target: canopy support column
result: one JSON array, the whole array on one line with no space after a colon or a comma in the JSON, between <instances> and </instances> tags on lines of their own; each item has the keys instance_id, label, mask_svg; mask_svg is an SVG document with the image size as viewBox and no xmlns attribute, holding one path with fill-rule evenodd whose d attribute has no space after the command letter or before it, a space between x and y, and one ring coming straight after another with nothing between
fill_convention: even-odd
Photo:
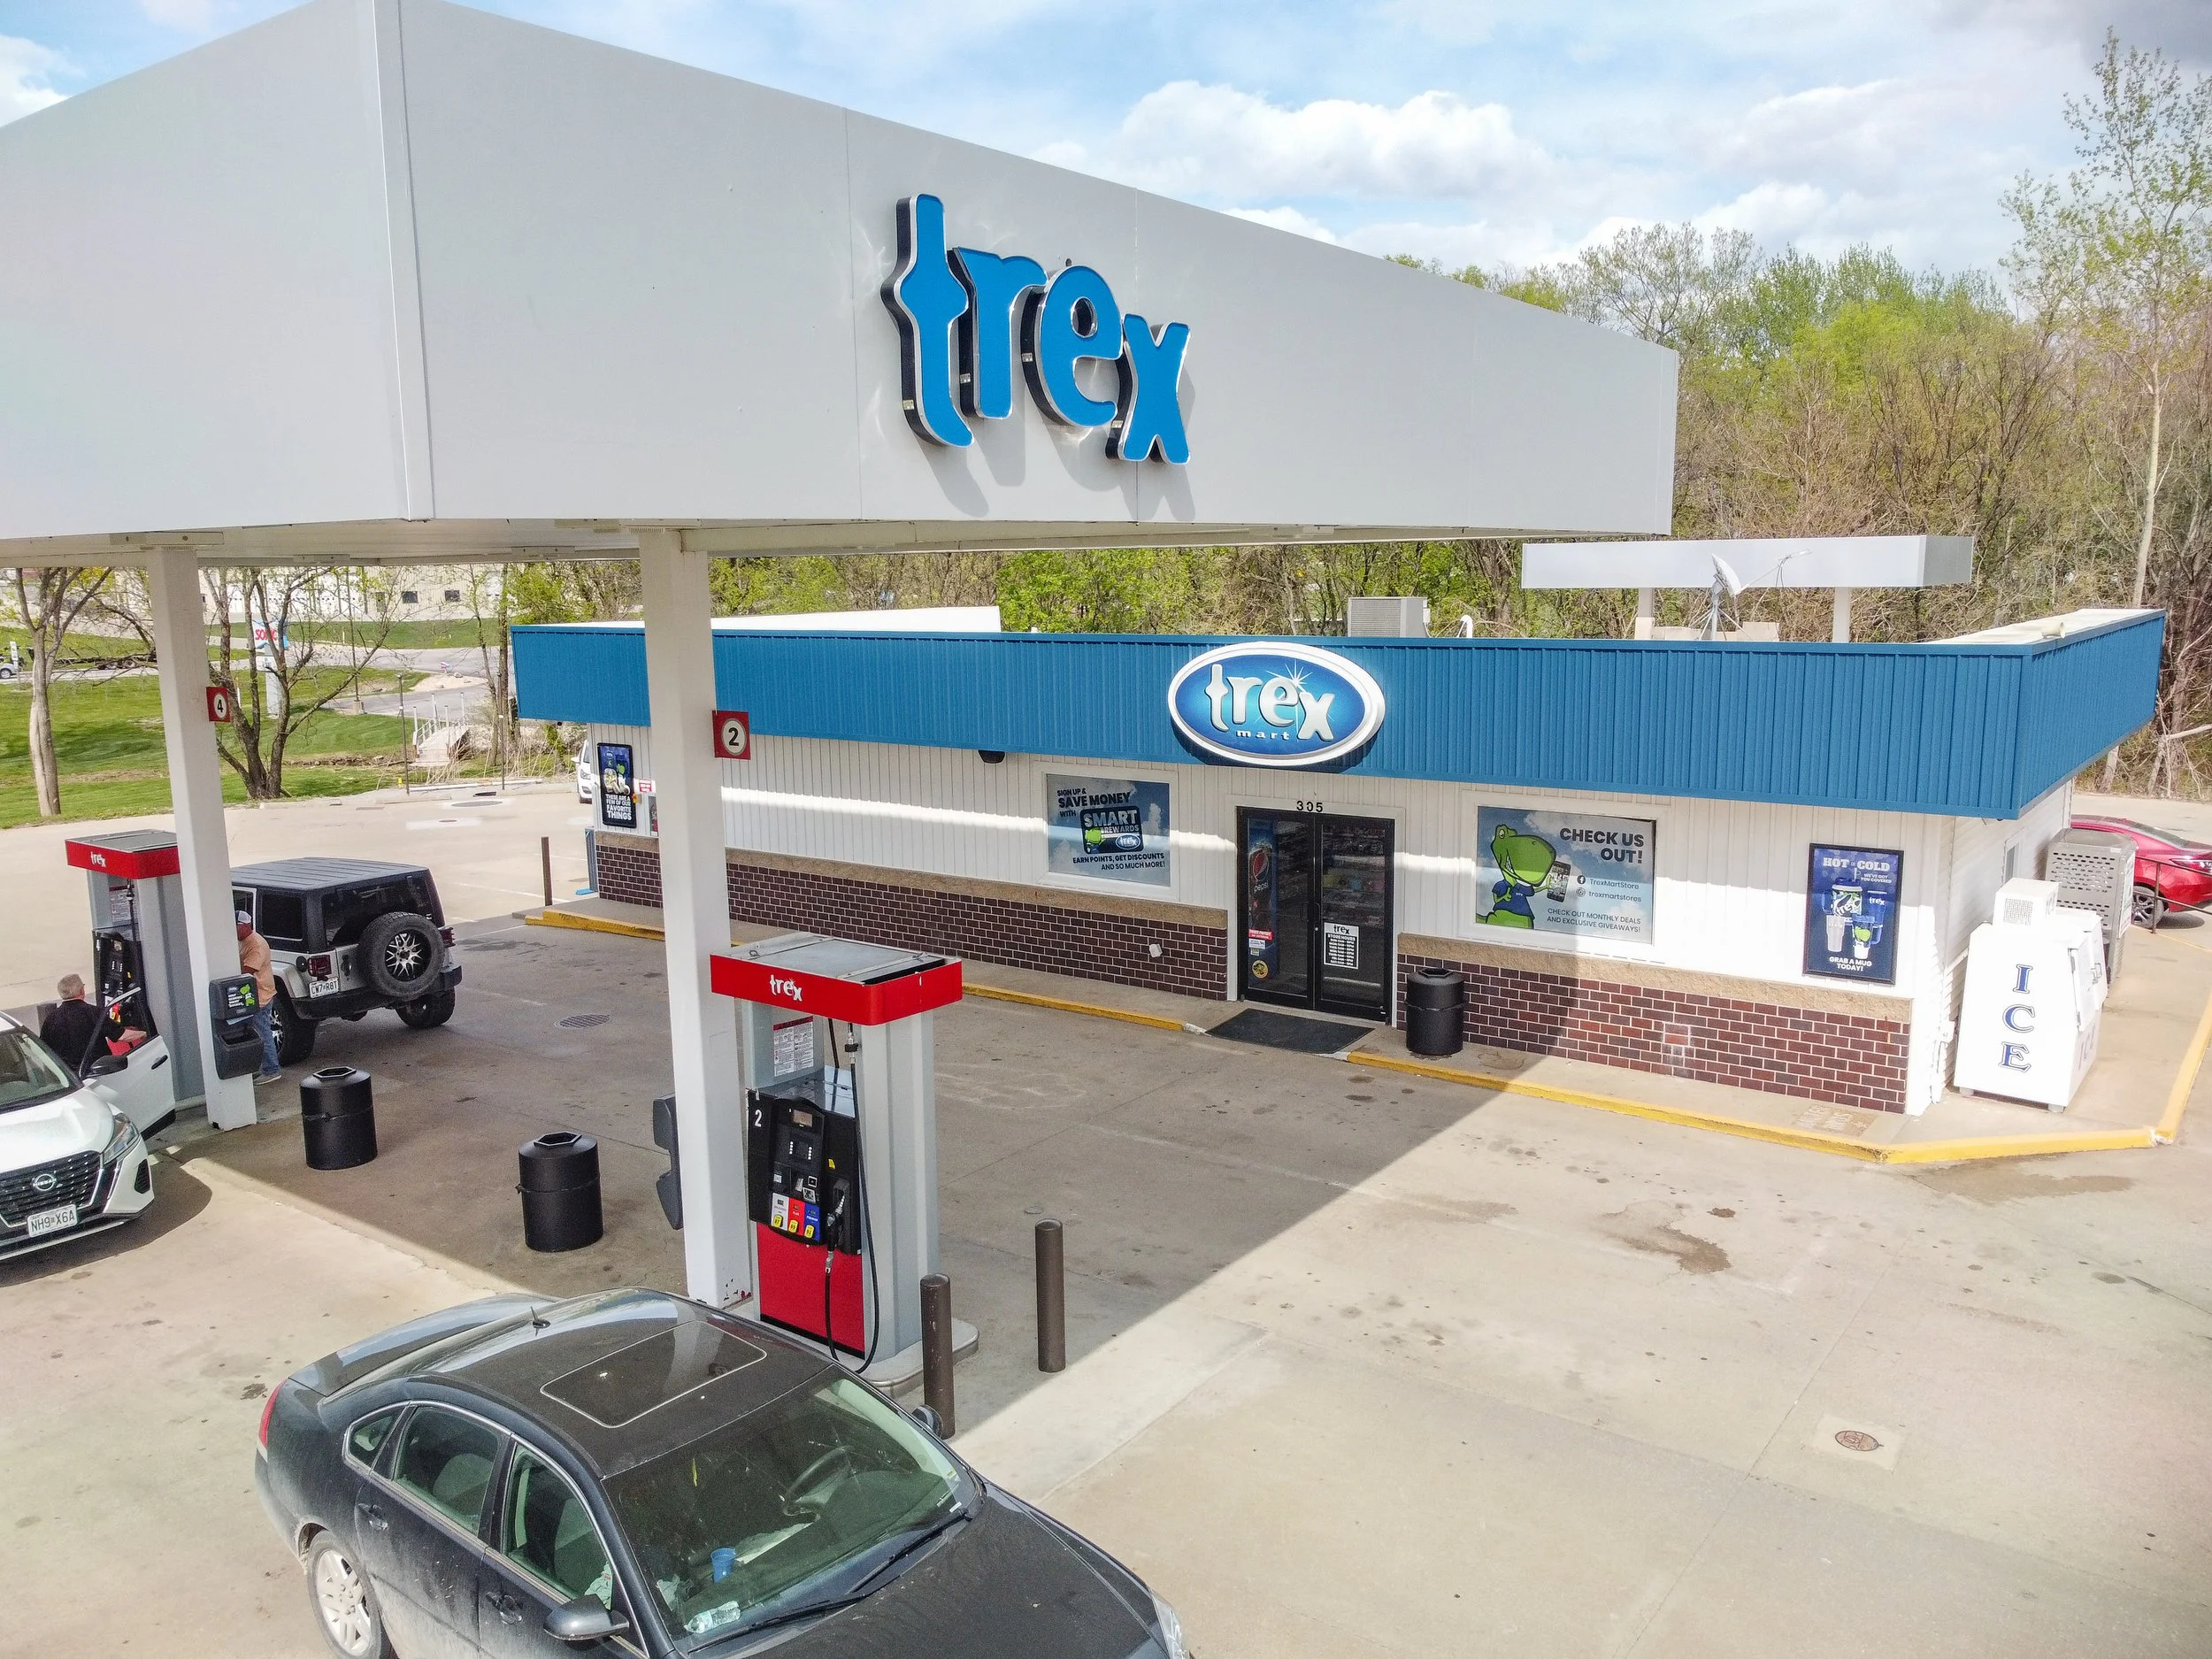
<instances>
[{"instance_id":1,"label":"canopy support column","mask_svg":"<svg viewBox=\"0 0 2212 1659\"><path fill-rule=\"evenodd\" d=\"M212 1027L207 1014L207 986L215 979L241 972L221 786L221 764L205 700L209 680L207 633L196 554L189 549L163 549L150 553L146 569L185 915L187 950L192 980L193 1031L164 1033L171 1046L197 1043L208 1121L219 1130L251 1126L257 1120L253 1082L250 1077L218 1078Z\"/></svg>"},{"instance_id":2,"label":"canopy support column","mask_svg":"<svg viewBox=\"0 0 2212 1659\"><path fill-rule=\"evenodd\" d=\"M687 1292L694 1299L718 1307L730 1306L752 1294L743 1090L734 1004L711 992L710 957L730 945L720 764L712 752L713 673L710 555L685 550L676 530L642 528L638 534L650 721L650 759L658 813L660 864Z\"/></svg>"},{"instance_id":3,"label":"canopy support column","mask_svg":"<svg viewBox=\"0 0 2212 1659\"><path fill-rule=\"evenodd\" d=\"M1655 618L1655 588L1647 586L1638 588L1637 607L1632 637L1638 640L1651 639Z\"/></svg>"},{"instance_id":4,"label":"canopy support column","mask_svg":"<svg viewBox=\"0 0 2212 1659\"><path fill-rule=\"evenodd\" d=\"M1852 637L1852 607L1855 590L1849 588L1839 588L1833 590L1833 602L1832 619L1832 642L1849 643Z\"/></svg>"}]
</instances>

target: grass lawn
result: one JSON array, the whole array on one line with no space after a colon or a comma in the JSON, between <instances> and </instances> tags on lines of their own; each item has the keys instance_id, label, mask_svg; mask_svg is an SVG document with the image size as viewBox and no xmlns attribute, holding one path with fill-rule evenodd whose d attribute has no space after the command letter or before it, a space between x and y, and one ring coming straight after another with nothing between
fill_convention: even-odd
<instances>
[{"instance_id":1,"label":"grass lawn","mask_svg":"<svg viewBox=\"0 0 2212 1659\"><path fill-rule=\"evenodd\" d=\"M134 637L73 632L65 637L60 662L66 664L81 664L115 658L129 658L145 656L146 648ZM21 626L0 625L0 659L6 658L11 643L16 648L23 675L28 677L32 635Z\"/></svg>"},{"instance_id":2,"label":"grass lawn","mask_svg":"<svg viewBox=\"0 0 2212 1659\"><path fill-rule=\"evenodd\" d=\"M475 646L479 643L478 626L473 620L402 620L392 623L383 642L388 649L444 649ZM349 635L343 620L294 625L291 631L295 638L311 637L343 644ZM352 636L365 643L377 638L377 626L368 622L356 623ZM499 625L489 619L484 624L484 638L496 649Z\"/></svg>"},{"instance_id":3,"label":"grass lawn","mask_svg":"<svg viewBox=\"0 0 2212 1659\"><path fill-rule=\"evenodd\" d=\"M171 803L156 679L144 674L91 683L67 679L52 688L57 754L62 774L63 817L74 819L166 811ZM286 754L285 792L291 796L345 795L396 782L404 723L396 717L325 712L310 718L295 734ZM0 687L0 828L38 820L27 748L28 691L20 680ZM243 782L226 765L223 775L226 801L245 800Z\"/></svg>"}]
</instances>

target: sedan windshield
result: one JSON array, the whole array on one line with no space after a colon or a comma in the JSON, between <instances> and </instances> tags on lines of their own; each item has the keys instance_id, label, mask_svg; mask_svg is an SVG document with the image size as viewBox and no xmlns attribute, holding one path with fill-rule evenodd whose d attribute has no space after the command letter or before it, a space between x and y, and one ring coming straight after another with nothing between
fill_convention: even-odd
<instances>
[{"instance_id":1,"label":"sedan windshield","mask_svg":"<svg viewBox=\"0 0 2212 1659\"><path fill-rule=\"evenodd\" d=\"M74 1078L46 1048L25 1030L0 1028L0 1111L33 1104L74 1090L78 1086Z\"/></svg>"},{"instance_id":2,"label":"sedan windshield","mask_svg":"<svg viewBox=\"0 0 2212 1659\"><path fill-rule=\"evenodd\" d=\"M957 1515L965 1479L957 1466L907 1418L849 1378L838 1378L608 1482L608 1493L617 1516L672 1626L694 1636L726 1632L850 1592L914 1536Z\"/></svg>"}]
</instances>

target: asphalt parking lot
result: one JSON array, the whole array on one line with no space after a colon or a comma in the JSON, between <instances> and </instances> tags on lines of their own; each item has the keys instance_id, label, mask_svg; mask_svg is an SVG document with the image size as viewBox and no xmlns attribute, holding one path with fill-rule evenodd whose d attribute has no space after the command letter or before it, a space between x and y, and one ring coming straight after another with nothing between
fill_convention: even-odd
<instances>
[{"instance_id":1,"label":"asphalt parking lot","mask_svg":"<svg viewBox=\"0 0 2212 1659\"><path fill-rule=\"evenodd\" d=\"M2200 1654L2212 1649L2212 1262L2202 1125L2165 1150L1914 1170L1870 1165L1205 1038L972 999L939 1017L944 1261L982 1350L958 1371L962 1446L979 1464L1115 1549L1179 1606L1201 1655ZM295 1121L180 1141L148 1222L0 1269L0 1341L25 1359L0 1381L13 1641L29 1652L319 1653L298 1577L251 1496L251 1447L263 1389L341 1340L504 1280L553 1293L619 1282L680 1286L680 1253L654 1202L647 1103L668 1081L658 944L489 918L462 929L467 980L452 1025L419 1034L382 1016L325 1027L316 1060L360 1063L377 1076L380 1158L357 1171L304 1171ZM568 1256L525 1252L512 1186L514 1146L552 1127L584 1128L602 1141L610 1236ZM1048 1379L1033 1367L1029 1236L1040 1214L1067 1223L1071 1370ZM1845 1451L1840 1430L1871 1435L1874 1452Z\"/></svg>"}]
</instances>

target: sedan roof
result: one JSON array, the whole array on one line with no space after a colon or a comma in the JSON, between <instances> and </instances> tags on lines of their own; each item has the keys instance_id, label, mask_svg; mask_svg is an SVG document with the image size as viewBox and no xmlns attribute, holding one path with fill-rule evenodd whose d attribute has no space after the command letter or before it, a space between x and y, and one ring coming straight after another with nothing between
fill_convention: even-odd
<instances>
[{"instance_id":1,"label":"sedan roof","mask_svg":"<svg viewBox=\"0 0 2212 1659\"><path fill-rule=\"evenodd\" d=\"M307 892L385 880L427 872L424 866L333 857L306 856L265 862L233 869L233 882L252 887Z\"/></svg>"},{"instance_id":2,"label":"sedan roof","mask_svg":"<svg viewBox=\"0 0 2212 1659\"><path fill-rule=\"evenodd\" d=\"M818 1352L754 1324L664 1293L625 1289L549 1306L486 1326L475 1340L434 1347L416 1374L468 1389L530 1417L564 1437L606 1478L639 1466L759 1409L834 1369Z\"/></svg>"}]
</instances>

